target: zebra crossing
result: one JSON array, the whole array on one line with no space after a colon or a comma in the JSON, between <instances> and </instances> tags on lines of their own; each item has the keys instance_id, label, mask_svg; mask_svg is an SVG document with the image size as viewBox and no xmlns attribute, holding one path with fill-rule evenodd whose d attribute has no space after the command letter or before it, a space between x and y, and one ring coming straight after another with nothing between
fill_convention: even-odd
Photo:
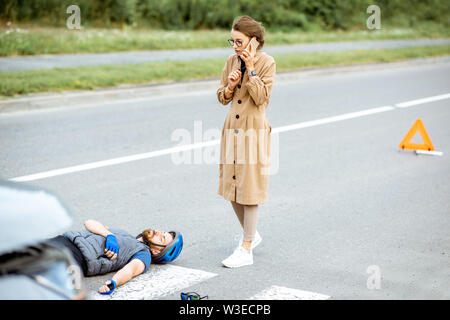
<instances>
[{"instance_id":1,"label":"zebra crossing","mask_svg":"<svg viewBox=\"0 0 450 320\"><path fill-rule=\"evenodd\" d=\"M92 291L88 294L88 299L95 300L157 300L166 296L185 290L191 286L218 276L217 274L201 270L170 265L152 265L152 267L145 273L131 280L116 290L110 295L102 295L96 292ZM330 296L323 294L273 285L245 299L247 300L325 300L330 298Z\"/></svg>"}]
</instances>

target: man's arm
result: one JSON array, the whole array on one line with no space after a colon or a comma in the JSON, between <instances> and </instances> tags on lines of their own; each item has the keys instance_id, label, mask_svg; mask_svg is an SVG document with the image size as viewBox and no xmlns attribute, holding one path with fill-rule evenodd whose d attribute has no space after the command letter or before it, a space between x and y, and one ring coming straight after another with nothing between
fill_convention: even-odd
<instances>
[{"instance_id":1,"label":"man's arm","mask_svg":"<svg viewBox=\"0 0 450 320\"><path fill-rule=\"evenodd\" d=\"M95 234L100 235L106 238L106 242L104 251L106 256L112 260L116 259L119 252L119 248L116 237L113 233L109 231L109 228L105 226L101 223L97 221L93 220L86 220L84 223L85 229Z\"/></svg>"},{"instance_id":2,"label":"man's arm","mask_svg":"<svg viewBox=\"0 0 450 320\"><path fill-rule=\"evenodd\" d=\"M145 268L145 264L139 259L133 259L115 274L112 278L117 284L117 287L123 285L134 277L139 275L143 272ZM110 290L106 284L99 288L99 292L106 292L110 291ZM109 281L106 282L109 283Z\"/></svg>"},{"instance_id":3,"label":"man's arm","mask_svg":"<svg viewBox=\"0 0 450 320\"><path fill-rule=\"evenodd\" d=\"M95 220L86 220L84 223L85 229L95 234L100 235L106 238L108 235L112 234L114 234L108 230L110 229L106 227L106 226L99 222Z\"/></svg>"}]
</instances>

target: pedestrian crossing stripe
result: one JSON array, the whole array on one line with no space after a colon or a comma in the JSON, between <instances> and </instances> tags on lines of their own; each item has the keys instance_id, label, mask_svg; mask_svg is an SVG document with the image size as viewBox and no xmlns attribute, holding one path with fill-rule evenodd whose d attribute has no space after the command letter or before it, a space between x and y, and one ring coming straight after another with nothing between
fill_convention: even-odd
<instances>
[{"instance_id":1,"label":"pedestrian crossing stripe","mask_svg":"<svg viewBox=\"0 0 450 320\"><path fill-rule=\"evenodd\" d=\"M247 300L326 300L330 298L330 296L314 292L307 291L277 286L274 285L270 287L255 295Z\"/></svg>"},{"instance_id":2,"label":"pedestrian crossing stripe","mask_svg":"<svg viewBox=\"0 0 450 320\"><path fill-rule=\"evenodd\" d=\"M400 143L398 147L402 149L420 150L433 151L434 147L428 135L421 119L418 118ZM423 144L410 142L412 139L418 130L424 142Z\"/></svg>"},{"instance_id":3,"label":"pedestrian crossing stripe","mask_svg":"<svg viewBox=\"0 0 450 320\"><path fill-rule=\"evenodd\" d=\"M102 295L97 292L91 292L87 299L100 300L147 300L158 299L167 295L173 294L193 285L211 278L217 276L216 274L200 270L170 265L153 265L148 271L134 278L122 286L118 287L111 295Z\"/></svg>"},{"instance_id":4,"label":"pedestrian crossing stripe","mask_svg":"<svg viewBox=\"0 0 450 320\"><path fill-rule=\"evenodd\" d=\"M171 265L152 265L152 268L119 287L110 295L102 295L95 291L89 293L87 298L93 300L156 300L168 295L179 292L191 286L217 276L217 274L200 270ZM246 300L325 300L330 298L330 296L314 292L295 289L272 285L272 286L254 295Z\"/></svg>"}]
</instances>

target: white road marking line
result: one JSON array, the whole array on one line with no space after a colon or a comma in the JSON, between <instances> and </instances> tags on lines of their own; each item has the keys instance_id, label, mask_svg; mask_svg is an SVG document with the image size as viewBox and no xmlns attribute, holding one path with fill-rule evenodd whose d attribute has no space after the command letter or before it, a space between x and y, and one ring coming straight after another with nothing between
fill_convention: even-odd
<instances>
[{"instance_id":1,"label":"white road marking line","mask_svg":"<svg viewBox=\"0 0 450 320\"><path fill-rule=\"evenodd\" d=\"M274 128L271 132L282 132L320 125L335 122L355 118L382 112L389 111L395 108L391 106L382 106L384 107L379 107L360 111L348 113L340 115L309 121L308 121L286 126Z\"/></svg>"},{"instance_id":2,"label":"white road marking line","mask_svg":"<svg viewBox=\"0 0 450 320\"><path fill-rule=\"evenodd\" d=\"M255 295L247 300L325 300L330 298L330 296L318 293L300 290L283 287L277 286L272 286Z\"/></svg>"},{"instance_id":3,"label":"white road marking line","mask_svg":"<svg viewBox=\"0 0 450 320\"><path fill-rule=\"evenodd\" d=\"M220 143L220 140L210 140L210 141L199 143L174 147L166 149L133 155L117 158L95 162L69 167L48 171L20 177L9 179L11 181L21 182L26 181L31 181L76 172L82 171L124 163L151 158L183 151L185 151L215 145Z\"/></svg>"},{"instance_id":4,"label":"white road marking line","mask_svg":"<svg viewBox=\"0 0 450 320\"><path fill-rule=\"evenodd\" d=\"M404 108L417 105L436 101L450 98L450 93L446 93L448 94L439 95L425 98L409 101L395 104L395 106L402 108Z\"/></svg>"},{"instance_id":5,"label":"white road marking line","mask_svg":"<svg viewBox=\"0 0 450 320\"><path fill-rule=\"evenodd\" d=\"M110 295L102 295L97 292L90 292L87 298L97 300L148 300L160 298L167 295L172 294L183 289L216 276L217 274L195 269L181 267L170 265L154 265L152 264L147 272L134 278L124 285L119 287Z\"/></svg>"},{"instance_id":6,"label":"white road marking line","mask_svg":"<svg viewBox=\"0 0 450 320\"><path fill-rule=\"evenodd\" d=\"M210 140L210 141L187 145L174 147L160 150L106 160L68 167L39 173L12 178L8 180L17 182L32 181L82 171L103 167L160 156L194 149L217 145L220 144L220 140ZM389 106L383 106L355 112L309 121L299 123L275 128L272 131L273 133L290 131L329 123L346 120L378 113L392 110L396 108ZM403 108L403 107L435 101L450 98L450 93L411 101L396 104L396 106Z\"/></svg>"}]
</instances>

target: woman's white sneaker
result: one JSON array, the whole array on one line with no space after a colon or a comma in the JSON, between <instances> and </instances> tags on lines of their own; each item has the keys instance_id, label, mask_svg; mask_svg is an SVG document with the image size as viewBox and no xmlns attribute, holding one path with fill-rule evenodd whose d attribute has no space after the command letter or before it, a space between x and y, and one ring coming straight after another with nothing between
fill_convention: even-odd
<instances>
[{"instance_id":1,"label":"woman's white sneaker","mask_svg":"<svg viewBox=\"0 0 450 320\"><path fill-rule=\"evenodd\" d=\"M231 268L235 268L253 264L253 256L252 251L248 251L244 248L242 246L238 246L233 253L233 254L226 259L222 261L222 264L226 267Z\"/></svg>"},{"instance_id":2,"label":"woman's white sneaker","mask_svg":"<svg viewBox=\"0 0 450 320\"><path fill-rule=\"evenodd\" d=\"M256 231L254 241L252 241L251 248L252 249L256 248L261 242L262 241L262 237L260 235L258 231ZM242 235L239 242L239 246L242 246L243 238L243 236Z\"/></svg>"}]
</instances>

